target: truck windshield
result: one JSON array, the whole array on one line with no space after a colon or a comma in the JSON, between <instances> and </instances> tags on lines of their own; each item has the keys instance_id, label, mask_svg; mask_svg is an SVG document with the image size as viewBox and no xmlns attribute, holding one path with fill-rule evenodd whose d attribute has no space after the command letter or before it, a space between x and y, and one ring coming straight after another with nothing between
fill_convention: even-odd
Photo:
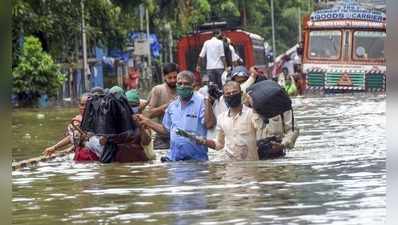
<instances>
[{"instance_id":1,"label":"truck windshield","mask_svg":"<svg viewBox=\"0 0 398 225\"><path fill-rule=\"evenodd\" d=\"M386 33L385 32L375 31L357 31L355 32L354 33L354 44L353 53L354 59L364 60L371 59L376 59L383 60L384 58L384 43L386 35Z\"/></svg>"},{"instance_id":2,"label":"truck windshield","mask_svg":"<svg viewBox=\"0 0 398 225\"><path fill-rule=\"evenodd\" d=\"M310 34L309 46L309 50L308 52L309 58L339 59L338 58L340 57L341 43L341 32L336 30L337 31L311 31Z\"/></svg>"}]
</instances>

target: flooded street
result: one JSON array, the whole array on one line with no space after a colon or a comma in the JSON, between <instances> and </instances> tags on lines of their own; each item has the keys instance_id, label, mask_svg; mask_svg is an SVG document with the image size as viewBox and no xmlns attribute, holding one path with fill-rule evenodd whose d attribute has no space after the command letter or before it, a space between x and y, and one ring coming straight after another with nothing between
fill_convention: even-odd
<instances>
[{"instance_id":1,"label":"flooded street","mask_svg":"<svg viewBox=\"0 0 398 225\"><path fill-rule=\"evenodd\" d=\"M78 114L78 108L64 108L56 107L49 109L36 109L32 108L26 109L17 109L13 111L12 118L12 138L13 142L12 155L13 160L18 161L38 156L45 148L53 145L65 135L67 125L74 116Z\"/></svg>"},{"instance_id":2,"label":"flooded street","mask_svg":"<svg viewBox=\"0 0 398 225\"><path fill-rule=\"evenodd\" d=\"M169 163L163 164L158 161L150 163L124 164L73 163L70 156L46 163L42 163L35 168L12 172L13 204L13 224L39 225L68 224L196 224L204 225L223 224L331 224L336 225L373 224L384 224L386 213L386 136L385 95L363 95L343 95L294 99L295 118L301 133L294 149L288 152L286 158L266 161L224 162L209 161L205 163L193 162ZM62 137L65 125L77 110L60 110L55 117L49 111L46 117L52 121L48 128L41 119L30 123L26 113L14 114L13 123L13 132L16 143L13 152L13 159L19 160L38 155L44 146L54 143L54 139ZM30 132L31 138L15 138ZM210 159L214 159L218 153L210 150Z\"/></svg>"}]
</instances>

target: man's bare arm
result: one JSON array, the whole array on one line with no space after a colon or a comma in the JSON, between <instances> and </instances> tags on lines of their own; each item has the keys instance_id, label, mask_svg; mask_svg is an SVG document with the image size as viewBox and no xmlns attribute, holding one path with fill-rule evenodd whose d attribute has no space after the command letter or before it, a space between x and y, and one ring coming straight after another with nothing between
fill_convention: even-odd
<instances>
[{"instance_id":1,"label":"man's bare arm","mask_svg":"<svg viewBox=\"0 0 398 225\"><path fill-rule=\"evenodd\" d=\"M203 59L202 61L202 57L199 56L197 61L196 70L198 73L200 71L200 67L201 67Z\"/></svg>"},{"instance_id":2,"label":"man's bare arm","mask_svg":"<svg viewBox=\"0 0 398 225\"><path fill-rule=\"evenodd\" d=\"M213 101L208 98L208 99L205 100L205 126L208 130L209 129L213 128L216 124L217 123L216 118L213 111L211 102L209 101Z\"/></svg>"},{"instance_id":3,"label":"man's bare arm","mask_svg":"<svg viewBox=\"0 0 398 225\"><path fill-rule=\"evenodd\" d=\"M151 108L150 106L149 111L149 118L159 117L163 115L164 114L166 109L169 104L170 103L168 103L161 105L162 106Z\"/></svg>"},{"instance_id":4,"label":"man's bare arm","mask_svg":"<svg viewBox=\"0 0 398 225\"><path fill-rule=\"evenodd\" d=\"M136 119L138 122L139 123L144 125L150 128L158 133L166 135L167 133L168 135L168 131L162 124L158 123L155 122L144 116L140 114L138 114L137 116L136 114Z\"/></svg>"},{"instance_id":5,"label":"man's bare arm","mask_svg":"<svg viewBox=\"0 0 398 225\"><path fill-rule=\"evenodd\" d=\"M227 71L227 66L228 68L225 56L221 56L221 59L223 63L225 71L226 69Z\"/></svg>"}]
</instances>

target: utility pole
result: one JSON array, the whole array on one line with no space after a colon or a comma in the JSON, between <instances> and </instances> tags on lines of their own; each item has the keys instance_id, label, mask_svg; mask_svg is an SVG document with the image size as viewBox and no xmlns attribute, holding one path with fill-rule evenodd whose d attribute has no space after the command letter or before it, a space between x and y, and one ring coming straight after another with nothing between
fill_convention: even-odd
<instances>
[{"instance_id":1,"label":"utility pole","mask_svg":"<svg viewBox=\"0 0 398 225\"><path fill-rule=\"evenodd\" d=\"M274 7L273 0L271 0L271 13L272 29L272 35L273 51L273 55L276 56L277 56L276 48L275 39L275 31L274 16Z\"/></svg>"},{"instance_id":2,"label":"utility pole","mask_svg":"<svg viewBox=\"0 0 398 225\"><path fill-rule=\"evenodd\" d=\"M88 67L87 60L87 55L86 36L85 24L84 15L84 0L81 0L81 18L82 40L83 59L82 61L83 73L84 80L85 86L85 90L86 92L90 90L90 82L89 75L87 72ZM80 82L79 80L78 82Z\"/></svg>"},{"instance_id":3,"label":"utility pole","mask_svg":"<svg viewBox=\"0 0 398 225\"><path fill-rule=\"evenodd\" d=\"M151 66L151 55L150 40L149 24L149 16L148 9L146 9L146 32L147 36L148 48L148 62L150 68Z\"/></svg>"},{"instance_id":4,"label":"utility pole","mask_svg":"<svg viewBox=\"0 0 398 225\"><path fill-rule=\"evenodd\" d=\"M298 43L301 42L301 7L299 4L298 11ZM300 4L300 1L299 2Z\"/></svg>"},{"instance_id":5,"label":"utility pole","mask_svg":"<svg viewBox=\"0 0 398 225\"><path fill-rule=\"evenodd\" d=\"M146 29L148 49L148 60L147 71L148 87L149 89L152 85L152 67L151 60L152 62L151 55L150 40L149 23L149 14L148 9L147 7L145 12L146 14Z\"/></svg>"},{"instance_id":6,"label":"utility pole","mask_svg":"<svg viewBox=\"0 0 398 225\"><path fill-rule=\"evenodd\" d=\"M173 54L172 50L173 46L173 39L171 30L171 26L170 23L167 23L165 26L166 29L168 33L168 40L169 56L169 62L173 62Z\"/></svg>"},{"instance_id":7,"label":"utility pole","mask_svg":"<svg viewBox=\"0 0 398 225\"><path fill-rule=\"evenodd\" d=\"M144 12L144 8L143 4L140 4L139 7L140 23L140 31L143 32L143 22Z\"/></svg>"}]
</instances>

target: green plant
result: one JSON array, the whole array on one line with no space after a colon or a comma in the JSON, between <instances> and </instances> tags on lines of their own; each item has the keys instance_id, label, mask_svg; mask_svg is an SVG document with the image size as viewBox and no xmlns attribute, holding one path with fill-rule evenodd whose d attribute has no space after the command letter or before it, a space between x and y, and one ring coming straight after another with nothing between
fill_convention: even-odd
<instances>
[{"instance_id":1,"label":"green plant","mask_svg":"<svg viewBox=\"0 0 398 225\"><path fill-rule=\"evenodd\" d=\"M42 46L38 38L33 36L29 36L24 39L24 43L21 51L17 65L12 71L13 77L13 94L14 94L20 97L25 96L33 103L41 95L47 94L50 97L57 95L59 89L62 85L64 79L64 75L60 71L59 65L55 64L50 55L43 51Z\"/></svg>"}]
</instances>

